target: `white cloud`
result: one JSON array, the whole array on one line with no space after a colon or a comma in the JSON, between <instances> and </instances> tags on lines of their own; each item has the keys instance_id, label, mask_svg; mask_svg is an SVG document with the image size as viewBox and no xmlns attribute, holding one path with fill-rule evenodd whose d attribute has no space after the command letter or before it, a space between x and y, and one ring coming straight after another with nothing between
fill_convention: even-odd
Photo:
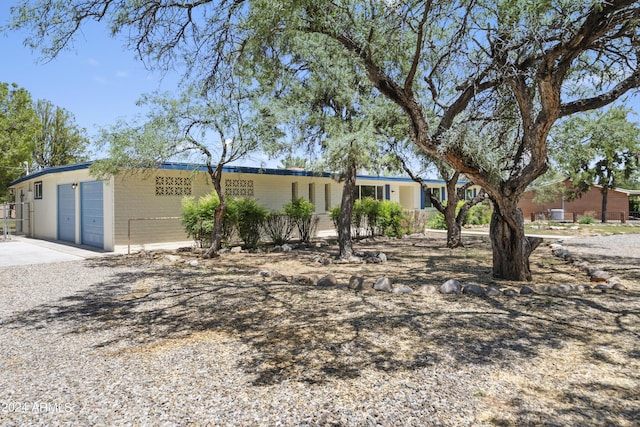
<instances>
[{"instance_id":1,"label":"white cloud","mask_svg":"<svg viewBox=\"0 0 640 427\"><path fill-rule=\"evenodd\" d=\"M121 78L127 78L128 76L128 72L124 71L120 71L116 72L116 77Z\"/></svg>"},{"instance_id":2,"label":"white cloud","mask_svg":"<svg viewBox=\"0 0 640 427\"><path fill-rule=\"evenodd\" d=\"M93 67L98 67L100 66L100 62L96 59L94 58L90 58L87 60L87 64Z\"/></svg>"},{"instance_id":3,"label":"white cloud","mask_svg":"<svg viewBox=\"0 0 640 427\"><path fill-rule=\"evenodd\" d=\"M94 81L100 84L106 84L107 81L105 77L100 75L95 75L93 78Z\"/></svg>"}]
</instances>

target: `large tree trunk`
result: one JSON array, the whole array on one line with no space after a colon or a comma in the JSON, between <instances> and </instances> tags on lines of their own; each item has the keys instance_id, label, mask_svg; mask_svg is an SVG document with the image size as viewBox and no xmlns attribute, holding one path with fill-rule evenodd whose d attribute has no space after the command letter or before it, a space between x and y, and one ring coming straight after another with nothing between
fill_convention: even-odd
<instances>
[{"instance_id":1,"label":"large tree trunk","mask_svg":"<svg viewBox=\"0 0 640 427\"><path fill-rule=\"evenodd\" d=\"M214 225L211 236L211 245L205 253L203 258L211 258L217 256L222 244L223 234L224 218L226 210L226 200L222 190L221 184L222 170L224 165L221 162L214 171L210 168L209 172L212 179L212 183L219 199L219 203L214 212Z\"/></svg>"},{"instance_id":2,"label":"large tree trunk","mask_svg":"<svg viewBox=\"0 0 640 427\"><path fill-rule=\"evenodd\" d=\"M214 226L212 232L211 241L211 245L205 254L205 258L210 258L216 256L221 247L223 238L224 217L226 210L226 202L223 195L220 199L220 204L216 208L214 212Z\"/></svg>"},{"instance_id":3,"label":"large tree trunk","mask_svg":"<svg viewBox=\"0 0 640 427\"><path fill-rule=\"evenodd\" d=\"M457 198L454 193L454 198L450 198L447 204L444 208L443 214L445 218L445 222L447 227L447 248L454 248L463 247L461 232L462 227L458 220L457 215L456 217Z\"/></svg>"},{"instance_id":4,"label":"large tree trunk","mask_svg":"<svg viewBox=\"0 0 640 427\"><path fill-rule=\"evenodd\" d=\"M356 177L356 164L355 160L350 158L345 171L345 180L343 185L343 189L340 214L338 220L338 232L339 254L339 258L343 260L349 260L354 256L351 232L351 223L353 208L355 201Z\"/></svg>"},{"instance_id":5,"label":"large tree trunk","mask_svg":"<svg viewBox=\"0 0 640 427\"><path fill-rule=\"evenodd\" d=\"M532 281L529 258L533 250L541 243L542 239L538 238L527 238L524 233L524 219L521 209L517 207L517 200L507 200L503 199L502 210L495 204L490 227L490 236L492 245L493 261L493 276L497 278L515 281Z\"/></svg>"},{"instance_id":6,"label":"large tree trunk","mask_svg":"<svg viewBox=\"0 0 640 427\"><path fill-rule=\"evenodd\" d=\"M603 186L601 191L602 195L601 212L601 222L606 224L607 220L607 208L608 192L608 188L605 184L605 186Z\"/></svg>"}]
</instances>

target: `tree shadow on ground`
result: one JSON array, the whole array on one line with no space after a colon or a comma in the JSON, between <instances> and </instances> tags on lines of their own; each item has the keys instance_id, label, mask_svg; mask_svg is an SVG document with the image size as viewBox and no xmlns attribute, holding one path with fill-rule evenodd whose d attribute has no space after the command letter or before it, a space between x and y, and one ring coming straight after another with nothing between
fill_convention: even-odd
<instances>
[{"instance_id":1,"label":"tree shadow on ground","mask_svg":"<svg viewBox=\"0 0 640 427\"><path fill-rule=\"evenodd\" d=\"M369 368L389 373L430 368L442 364L467 369L475 366L510 369L553 350L561 351L571 341L587 348L607 342L637 364L640 321L640 294L636 292L566 296L537 295L514 298L503 297L484 298L461 295L396 295L371 291L357 293L351 290L268 281L256 274L252 267L238 268L230 272L170 267L149 262L144 269L114 273L110 279L78 293L15 315L0 322L0 328L41 329L55 322L69 334L93 334L100 339L94 347L113 354L191 336L196 333L210 331L222 333L243 343L249 350L238 356L238 367L252 376L254 385L269 385L289 381L324 383L329 380L356 378ZM587 423L591 417L610 409L605 405L590 407L590 394L577 387L564 388L565 397L584 410L581 420ZM116 259L86 261L97 268L105 268ZM637 416L637 406L618 414L624 418ZM464 256L452 259L464 272ZM600 356L598 363L615 363ZM598 358L593 351L585 360ZM472 271L477 261L470 259Z\"/></svg>"}]
</instances>

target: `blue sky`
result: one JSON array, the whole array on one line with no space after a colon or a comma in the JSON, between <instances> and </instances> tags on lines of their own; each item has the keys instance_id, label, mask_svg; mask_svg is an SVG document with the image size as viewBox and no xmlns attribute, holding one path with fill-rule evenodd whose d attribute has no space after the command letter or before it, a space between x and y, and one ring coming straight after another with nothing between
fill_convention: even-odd
<instances>
[{"instance_id":1,"label":"blue sky","mask_svg":"<svg viewBox=\"0 0 640 427\"><path fill-rule=\"evenodd\" d=\"M177 79L173 76L149 72L140 61L136 60L133 52L125 50L123 41L109 37L106 28L96 24L82 29L82 36L76 38L73 49L61 53L55 60L43 64L40 54L23 46L24 34L14 33L5 36L0 34L0 55L3 59L3 64L0 68L0 82L15 83L29 91L34 100L45 99L56 105L66 109L75 115L77 124L87 129L90 135L96 134L97 126L107 126L114 123L118 117L130 117L143 111L134 104L141 94L159 90L175 90ZM0 5L0 26L8 21L10 1L3 0Z\"/></svg>"}]
</instances>

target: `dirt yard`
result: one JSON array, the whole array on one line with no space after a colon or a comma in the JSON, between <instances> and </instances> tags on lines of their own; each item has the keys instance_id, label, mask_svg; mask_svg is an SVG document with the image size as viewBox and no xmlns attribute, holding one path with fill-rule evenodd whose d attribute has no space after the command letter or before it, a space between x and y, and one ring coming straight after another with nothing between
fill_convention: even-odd
<instances>
[{"instance_id":1,"label":"dirt yard","mask_svg":"<svg viewBox=\"0 0 640 427\"><path fill-rule=\"evenodd\" d=\"M25 309L13 308L0 324L6 361L0 386L16 396L40 396L58 391L71 403L71 410L52 419L38 418L48 424L324 425L345 426L500 425L640 426L640 265L636 256L608 258L602 267L619 277L625 290L548 292L549 286L590 284L587 275L566 261L553 257L549 246L543 243L531 257L535 294L507 296L444 295L433 291L448 279L518 291L523 284L492 280L487 238L465 236L465 249L446 250L443 234L402 239L358 242L356 250L372 254L385 253L386 263L339 264L331 261L338 248L326 244L284 252L227 253L213 260L202 260L189 251L151 252L59 264L60 272L46 266L50 285L62 290L66 279L76 287L64 297L48 296L49 302L36 304L25 299ZM395 286L408 285L414 292L404 295L370 289L380 276L387 276ZM11 414L9 426L34 422L33 414ZM364 278L365 288L359 292L347 286L352 275ZM316 279L333 273L338 285L318 287ZM97 279L83 286L77 283L82 274ZM32 295L43 285L33 284ZM25 269L15 273L27 277Z\"/></svg>"},{"instance_id":2,"label":"dirt yard","mask_svg":"<svg viewBox=\"0 0 640 427\"><path fill-rule=\"evenodd\" d=\"M355 264L321 263L337 253L335 245L297 249L290 252L225 254L214 260L200 260L187 253L146 253L125 262L152 262L171 266L176 281L193 280L205 282L213 275L227 284L212 291L207 306L216 310L213 318L204 317L190 327L195 330L224 330L250 344L252 354L244 365L255 377L254 384L274 384L291 381L321 383L331 379L355 379L368 367L386 373L405 372L446 363L470 375L481 367L491 373L487 388L476 390L474 397L482 401L473 414L477 422L499 425L547 424L556 425L638 425L640 421L640 268L637 257L609 259L601 267L620 277L626 291L590 290L560 294L547 292L549 286L589 284L588 276L569 263L552 256L548 244L543 244L531 257L535 295L480 297L431 293L447 279L518 291L523 284L492 279L488 238L465 236L465 249L447 250L443 235L431 235L421 238L361 242L355 250L367 253L385 252L387 262ZM407 296L373 291L370 286L381 276L389 277L394 285L407 285L415 291ZM291 283L303 276L315 280L330 273L339 281L335 289ZM345 287L353 274L365 278L365 289L359 293ZM197 264L186 277L174 268L190 261ZM134 290L132 297L151 289ZM277 272L285 277L262 277Z\"/></svg>"}]
</instances>

